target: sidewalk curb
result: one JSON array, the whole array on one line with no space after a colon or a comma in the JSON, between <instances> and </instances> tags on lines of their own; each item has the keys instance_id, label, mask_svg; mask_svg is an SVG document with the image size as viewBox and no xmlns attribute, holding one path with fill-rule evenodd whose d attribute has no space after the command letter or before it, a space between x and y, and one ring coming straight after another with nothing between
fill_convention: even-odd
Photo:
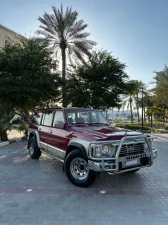
<instances>
[{"instance_id":1,"label":"sidewalk curb","mask_svg":"<svg viewBox=\"0 0 168 225\"><path fill-rule=\"evenodd\" d=\"M0 142L0 148L10 144L16 143L24 140L27 140L27 137L21 137L23 138L18 138L7 141L3 142Z\"/></svg>"}]
</instances>

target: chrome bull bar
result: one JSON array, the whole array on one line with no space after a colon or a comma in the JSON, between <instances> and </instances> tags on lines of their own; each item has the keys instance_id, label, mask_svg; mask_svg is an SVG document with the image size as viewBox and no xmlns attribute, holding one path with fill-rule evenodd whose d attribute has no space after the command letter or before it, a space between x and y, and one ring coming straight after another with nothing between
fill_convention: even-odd
<instances>
[{"instance_id":1,"label":"chrome bull bar","mask_svg":"<svg viewBox=\"0 0 168 225\"><path fill-rule=\"evenodd\" d=\"M115 157L107 158L95 158L89 157L92 159L98 161L96 162L90 161L89 163L91 168L93 168L95 165L95 169L96 171L100 170L98 169L99 165L102 169L102 171L111 172L114 174L119 172L119 158L120 152L124 142L127 140L143 139L147 145L149 150L147 151L150 152L151 152L151 161L149 165L146 166L151 166L156 159L157 155L157 150L152 148L151 141L150 143L149 139L153 139L153 137L148 137L144 135L139 135L137 136L127 136L123 137L119 142L118 140L119 144L115 155ZM113 167L114 165L114 168L108 168L107 170L107 166ZM139 168L143 167L141 166L138 167L138 166L134 168L136 169ZM127 170L135 170L131 168ZM102 141L101 143L103 143Z\"/></svg>"},{"instance_id":2,"label":"chrome bull bar","mask_svg":"<svg viewBox=\"0 0 168 225\"><path fill-rule=\"evenodd\" d=\"M149 151L152 151L152 147L148 139L145 135L140 135L138 136L126 136L122 138L117 150L115 158L116 160L116 169L114 170L118 171L119 169L119 155L123 144L125 140L138 139L144 139L144 140L146 143L148 147Z\"/></svg>"}]
</instances>

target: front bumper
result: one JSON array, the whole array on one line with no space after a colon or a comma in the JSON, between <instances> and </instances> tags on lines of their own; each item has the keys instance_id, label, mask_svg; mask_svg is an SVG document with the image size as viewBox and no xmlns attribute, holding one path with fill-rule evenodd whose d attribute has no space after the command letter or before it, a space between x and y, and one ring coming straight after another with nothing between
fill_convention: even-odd
<instances>
[{"instance_id":1,"label":"front bumper","mask_svg":"<svg viewBox=\"0 0 168 225\"><path fill-rule=\"evenodd\" d=\"M139 158L137 158L137 163L136 165L128 166L126 164L127 160L126 157L118 158L116 158L116 157L110 160L106 160L96 161L90 160L88 161L89 167L89 169L97 172L101 172L106 171L104 172L109 172L112 174L117 174L131 171L143 168L144 167L150 167L156 159L157 157L157 149L153 149L151 152L147 152L144 158L143 155L139 154Z\"/></svg>"}]
</instances>

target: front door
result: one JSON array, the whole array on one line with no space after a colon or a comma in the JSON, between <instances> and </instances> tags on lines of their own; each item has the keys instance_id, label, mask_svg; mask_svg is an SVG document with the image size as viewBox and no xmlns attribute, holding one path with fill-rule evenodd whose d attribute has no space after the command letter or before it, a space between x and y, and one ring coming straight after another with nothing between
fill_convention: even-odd
<instances>
[{"instance_id":1,"label":"front door","mask_svg":"<svg viewBox=\"0 0 168 225\"><path fill-rule=\"evenodd\" d=\"M67 131L65 128L65 118L64 111L62 110L56 110L55 113L54 117L53 122L52 128L50 129L51 135L51 145L58 149L66 151L68 144L70 140L70 138L71 132Z\"/></svg>"}]
</instances>

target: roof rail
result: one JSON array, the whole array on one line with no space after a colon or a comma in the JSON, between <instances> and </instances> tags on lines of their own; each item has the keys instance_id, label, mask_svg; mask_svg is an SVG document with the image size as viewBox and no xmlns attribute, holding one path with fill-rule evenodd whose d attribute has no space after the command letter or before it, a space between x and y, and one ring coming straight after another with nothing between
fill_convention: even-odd
<instances>
[{"instance_id":1,"label":"roof rail","mask_svg":"<svg viewBox=\"0 0 168 225\"><path fill-rule=\"evenodd\" d=\"M49 108L45 107L47 108L39 108L34 111L46 110L50 110L61 109L65 109L62 107L53 107Z\"/></svg>"}]
</instances>

